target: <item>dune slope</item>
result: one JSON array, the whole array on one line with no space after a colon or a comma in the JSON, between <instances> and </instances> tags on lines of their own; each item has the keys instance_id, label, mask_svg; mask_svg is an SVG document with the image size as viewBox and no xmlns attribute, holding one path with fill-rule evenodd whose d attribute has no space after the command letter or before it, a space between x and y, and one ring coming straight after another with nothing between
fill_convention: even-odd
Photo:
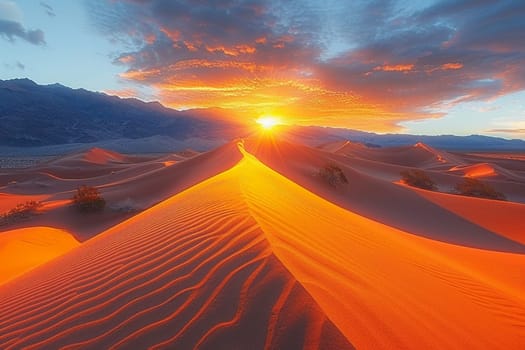
<instances>
[{"instance_id":1,"label":"dune slope","mask_svg":"<svg viewBox=\"0 0 525 350\"><path fill-rule=\"evenodd\" d=\"M9 227L17 228L31 226L52 226L57 224L74 234L79 241L84 241L127 219L133 214L160 202L204 180L230 168L242 158L234 141L206 153L178 162L178 156L172 155L164 158L125 164L117 164L120 168L113 172L115 164L85 164L80 167L68 165L62 166L72 158L85 157L86 152L76 154L58 159L51 165L46 165L47 170L54 173L65 172L74 172L75 179L66 179L41 172L43 168L25 169L7 174L3 180L0 173L0 209L6 201L5 210L12 208L23 200L43 200L45 214L33 217L31 221L21 221ZM97 214L96 219L89 215L79 214L69 208L70 200L80 185L96 186L107 201L106 211ZM14 181L18 183L3 190L1 186L2 181ZM92 177L94 171L102 171L103 175ZM39 196L34 193L44 193ZM102 149L95 152L101 153Z\"/></svg>"},{"instance_id":2,"label":"dune slope","mask_svg":"<svg viewBox=\"0 0 525 350\"><path fill-rule=\"evenodd\" d=\"M287 349L445 349L519 349L525 347L525 299L521 293L525 286L523 271L525 255L490 251L452 245L412 235L347 211L313 194L264 165L239 145L244 158L231 169L202 182L88 241L77 249L13 281L0 288L0 349L110 348Z\"/></svg>"},{"instance_id":3,"label":"dune slope","mask_svg":"<svg viewBox=\"0 0 525 350\"><path fill-rule=\"evenodd\" d=\"M525 244L525 223L523 219L525 216L525 204L502 201L497 201L479 198L427 191L412 187L411 189L423 197L436 204L480 226L520 243Z\"/></svg>"},{"instance_id":4,"label":"dune slope","mask_svg":"<svg viewBox=\"0 0 525 350\"><path fill-rule=\"evenodd\" d=\"M350 349L354 348L327 317L312 298L275 257L264 234L251 215L240 189L238 178L247 175L234 168L202 183L154 207L84 243L80 248L16 280L0 289L0 349L54 349L59 348L174 349Z\"/></svg>"},{"instance_id":5,"label":"dune slope","mask_svg":"<svg viewBox=\"0 0 525 350\"><path fill-rule=\"evenodd\" d=\"M239 179L253 215L266 234L276 255L314 298L332 321L358 349L483 349L517 349L525 346L525 300L521 292L525 288L524 255L482 250L448 244L412 235L344 210L318 197L266 167L248 154L246 160L238 167L244 167L243 174L259 174Z\"/></svg>"},{"instance_id":6,"label":"dune slope","mask_svg":"<svg viewBox=\"0 0 525 350\"><path fill-rule=\"evenodd\" d=\"M66 231L49 227L31 227L7 231L0 233L0 285L16 277L65 253L78 246L79 242L69 233Z\"/></svg>"},{"instance_id":7,"label":"dune slope","mask_svg":"<svg viewBox=\"0 0 525 350\"><path fill-rule=\"evenodd\" d=\"M393 168L390 164L360 161L353 158L341 157L300 145L288 143L272 137L247 139L245 146L248 151L255 155L257 159L299 185L341 207L392 227L421 236L445 242L483 249L496 250L517 253L525 253L525 245L508 238L511 233L506 233L508 225L499 225L499 221L495 221L493 226L500 226L496 232L477 223L413 192L411 188L400 186L396 183L400 178L399 171L407 168ZM348 180L348 184L335 187L329 185L319 175L319 170L328 164L334 164L341 168ZM512 191L519 189L520 184L512 183ZM519 215L512 218L514 222L522 219ZM431 174L433 179L437 174ZM519 213L512 211L513 215Z\"/></svg>"}]
</instances>

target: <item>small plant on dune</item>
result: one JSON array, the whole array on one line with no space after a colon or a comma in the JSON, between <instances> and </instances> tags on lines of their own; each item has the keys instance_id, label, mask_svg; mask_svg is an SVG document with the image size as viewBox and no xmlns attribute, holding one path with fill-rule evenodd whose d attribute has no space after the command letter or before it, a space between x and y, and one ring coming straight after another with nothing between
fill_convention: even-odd
<instances>
[{"instance_id":1,"label":"small plant on dune","mask_svg":"<svg viewBox=\"0 0 525 350\"><path fill-rule=\"evenodd\" d=\"M417 169L412 169L408 170L403 170L400 174L402 177L402 181L406 184L410 186L417 187L422 189L431 190L436 190L437 188L435 184L425 172L421 170Z\"/></svg>"},{"instance_id":2,"label":"small plant on dune","mask_svg":"<svg viewBox=\"0 0 525 350\"><path fill-rule=\"evenodd\" d=\"M501 193L497 191L491 186L477 179L467 177L460 183L456 185L455 189L457 193L462 195L476 197L491 199L500 200L505 200L505 196Z\"/></svg>"},{"instance_id":3,"label":"small plant on dune","mask_svg":"<svg viewBox=\"0 0 525 350\"><path fill-rule=\"evenodd\" d=\"M84 185L77 188L77 191L72 200L73 202L73 206L77 208L80 212L93 212L102 211L106 204L106 200L102 197L97 188L89 186Z\"/></svg>"},{"instance_id":4,"label":"small plant on dune","mask_svg":"<svg viewBox=\"0 0 525 350\"><path fill-rule=\"evenodd\" d=\"M0 225L6 225L20 220L25 219L37 214L38 210L42 205L42 203L38 201L26 201L25 203L21 203L16 205L16 206L0 216Z\"/></svg>"},{"instance_id":5,"label":"small plant on dune","mask_svg":"<svg viewBox=\"0 0 525 350\"><path fill-rule=\"evenodd\" d=\"M325 181L332 186L336 187L341 184L348 184L348 181L341 168L336 165L332 164L327 164L319 170L319 176Z\"/></svg>"}]
</instances>

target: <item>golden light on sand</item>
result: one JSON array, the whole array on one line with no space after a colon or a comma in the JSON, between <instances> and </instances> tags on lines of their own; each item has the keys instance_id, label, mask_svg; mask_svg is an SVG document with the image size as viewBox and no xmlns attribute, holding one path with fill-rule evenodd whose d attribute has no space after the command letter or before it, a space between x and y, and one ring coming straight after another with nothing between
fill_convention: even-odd
<instances>
[{"instance_id":1,"label":"golden light on sand","mask_svg":"<svg viewBox=\"0 0 525 350\"><path fill-rule=\"evenodd\" d=\"M280 124L280 122L279 118L272 116L265 116L258 118L256 122L263 128L268 130L279 124Z\"/></svg>"}]
</instances>

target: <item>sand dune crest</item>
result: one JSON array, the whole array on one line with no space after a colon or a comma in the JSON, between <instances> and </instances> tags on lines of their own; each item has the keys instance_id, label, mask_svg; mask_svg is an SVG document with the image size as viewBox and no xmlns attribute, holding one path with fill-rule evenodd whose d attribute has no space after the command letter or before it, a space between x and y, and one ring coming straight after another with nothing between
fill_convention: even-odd
<instances>
[{"instance_id":1,"label":"sand dune crest","mask_svg":"<svg viewBox=\"0 0 525 350\"><path fill-rule=\"evenodd\" d=\"M271 348L276 349L349 349L353 348L305 290L274 256L264 234L251 216L238 184L239 172L231 170L214 177L150 209L83 244L80 248L24 276L0 291L0 347L5 349L76 348L170 349L174 348L193 349Z\"/></svg>"},{"instance_id":2,"label":"sand dune crest","mask_svg":"<svg viewBox=\"0 0 525 350\"><path fill-rule=\"evenodd\" d=\"M309 191L268 167L244 149L244 143L239 141L239 160L233 167L188 189L85 242L82 246L12 281L0 290L0 348L10 349L101 348L143 349L181 348L218 349L377 349L519 349L525 346L524 255L464 247L428 239L399 230L341 208Z\"/></svg>"}]
</instances>

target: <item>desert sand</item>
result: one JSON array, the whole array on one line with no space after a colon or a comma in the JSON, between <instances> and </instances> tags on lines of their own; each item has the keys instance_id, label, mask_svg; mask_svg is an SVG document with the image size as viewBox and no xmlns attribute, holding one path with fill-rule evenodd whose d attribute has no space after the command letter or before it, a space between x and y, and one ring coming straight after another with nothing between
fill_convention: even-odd
<instances>
[{"instance_id":1,"label":"desert sand","mask_svg":"<svg viewBox=\"0 0 525 350\"><path fill-rule=\"evenodd\" d=\"M167 157L134 160L98 149L92 158L76 155L78 177L60 158L40 172L21 171L3 176L3 181L17 181L17 186L2 186L3 196L44 195L48 211L20 225L57 227L65 222L74 236L84 238L78 246L0 286L0 349L112 348L121 349L444 349L521 349L525 347L525 252L523 224L525 189L518 180L525 168L513 162L510 168L496 158L489 161L509 173L485 177L511 200L503 202L421 190L399 184L399 171L415 166L428 171L443 190L469 174L456 168L487 162L460 154L438 151L422 144L396 149L371 149L348 142L316 149L277 140L267 136L230 143L212 152L185 159ZM80 180L99 187L110 203L131 196L146 210L124 215L98 213L105 223L82 233L82 219L69 213L66 200ZM318 177L318 169L329 161L341 167L350 183L334 188ZM32 186L38 181L49 181L46 188Z\"/></svg>"},{"instance_id":2,"label":"desert sand","mask_svg":"<svg viewBox=\"0 0 525 350\"><path fill-rule=\"evenodd\" d=\"M0 235L0 286L10 280L32 269L65 253L78 246L79 242L69 233L63 230L46 227L30 227L2 232Z\"/></svg>"}]
</instances>

